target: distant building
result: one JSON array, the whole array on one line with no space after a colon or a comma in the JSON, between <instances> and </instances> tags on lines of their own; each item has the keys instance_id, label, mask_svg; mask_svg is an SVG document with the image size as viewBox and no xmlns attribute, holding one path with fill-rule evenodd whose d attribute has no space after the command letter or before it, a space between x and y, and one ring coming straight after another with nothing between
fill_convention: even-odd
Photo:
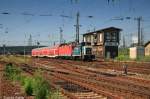
<instances>
[{"instance_id":1,"label":"distant building","mask_svg":"<svg viewBox=\"0 0 150 99\"><path fill-rule=\"evenodd\" d=\"M34 48L38 48L38 46L3 46L1 47L0 48L0 54L17 54L24 55L24 51L26 55L30 55L31 54L31 50ZM45 47L43 46L39 46L40 47Z\"/></svg>"},{"instance_id":2,"label":"distant building","mask_svg":"<svg viewBox=\"0 0 150 99\"><path fill-rule=\"evenodd\" d=\"M98 30L91 32L90 32L83 34L83 41L86 42L91 43L91 45L93 49L93 53L96 57L97 58L114 58L118 56L118 49L120 38L120 33L121 29L114 27L108 27L110 28L106 28Z\"/></svg>"},{"instance_id":3,"label":"distant building","mask_svg":"<svg viewBox=\"0 0 150 99\"><path fill-rule=\"evenodd\" d=\"M145 56L150 56L150 41L149 41L144 45L145 49Z\"/></svg>"},{"instance_id":4,"label":"distant building","mask_svg":"<svg viewBox=\"0 0 150 99\"><path fill-rule=\"evenodd\" d=\"M136 46L134 47L130 47L129 55L131 59L135 59L140 57L144 57L145 51L144 52L144 47L142 46Z\"/></svg>"}]
</instances>

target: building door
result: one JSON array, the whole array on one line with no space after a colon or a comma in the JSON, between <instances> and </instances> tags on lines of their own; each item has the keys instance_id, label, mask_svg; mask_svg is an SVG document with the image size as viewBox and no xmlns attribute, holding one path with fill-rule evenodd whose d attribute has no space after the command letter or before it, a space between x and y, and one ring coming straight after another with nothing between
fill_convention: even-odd
<instances>
[{"instance_id":1,"label":"building door","mask_svg":"<svg viewBox=\"0 0 150 99\"><path fill-rule=\"evenodd\" d=\"M114 58L118 56L118 46L105 46L105 58Z\"/></svg>"},{"instance_id":2,"label":"building door","mask_svg":"<svg viewBox=\"0 0 150 99\"><path fill-rule=\"evenodd\" d=\"M109 59L111 55L110 56L111 52L109 51L107 51L106 54L106 58Z\"/></svg>"}]
</instances>

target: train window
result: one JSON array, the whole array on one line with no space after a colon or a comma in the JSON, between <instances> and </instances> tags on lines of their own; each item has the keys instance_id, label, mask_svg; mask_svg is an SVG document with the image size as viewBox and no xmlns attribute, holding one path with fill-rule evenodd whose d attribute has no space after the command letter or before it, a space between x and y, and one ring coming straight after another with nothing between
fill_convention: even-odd
<instances>
[{"instance_id":1,"label":"train window","mask_svg":"<svg viewBox=\"0 0 150 99\"><path fill-rule=\"evenodd\" d=\"M92 54L92 49L90 48L86 48L86 54Z\"/></svg>"}]
</instances>

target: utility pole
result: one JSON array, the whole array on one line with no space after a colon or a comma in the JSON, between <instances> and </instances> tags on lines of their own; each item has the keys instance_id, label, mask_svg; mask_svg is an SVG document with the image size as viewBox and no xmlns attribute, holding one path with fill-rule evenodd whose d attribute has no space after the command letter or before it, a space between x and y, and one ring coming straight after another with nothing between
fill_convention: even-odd
<instances>
[{"instance_id":1,"label":"utility pole","mask_svg":"<svg viewBox=\"0 0 150 99\"><path fill-rule=\"evenodd\" d=\"M138 46L142 45L141 44L141 23L142 17L140 17L136 18L136 19L138 23L137 26L138 24Z\"/></svg>"},{"instance_id":2,"label":"utility pole","mask_svg":"<svg viewBox=\"0 0 150 99\"><path fill-rule=\"evenodd\" d=\"M53 43L53 46L57 45L56 44L55 40Z\"/></svg>"},{"instance_id":3,"label":"utility pole","mask_svg":"<svg viewBox=\"0 0 150 99\"><path fill-rule=\"evenodd\" d=\"M24 39L24 60L26 63L26 56L25 58L26 52L25 45L26 35L26 34L24 34L25 38Z\"/></svg>"},{"instance_id":4,"label":"utility pole","mask_svg":"<svg viewBox=\"0 0 150 99\"><path fill-rule=\"evenodd\" d=\"M28 46L32 46L32 35L30 33L30 36L28 40Z\"/></svg>"},{"instance_id":5,"label":"utility pole","mask_svg":"<svg viewBox=\"0 0 150 99\"><path fill-rule=\"evenodd\" d=\"M78 11L76 17L76 26L75 24L76 30L76 41L75 39L77 45L78 43L79 45L79 28L80 30L79 19L80 15Z\"/></svg>"},{"instance_id":6,"label":"utility pole","mask_svg":"<svg viewBox=\"0 0 150 99\"><path fill-rule=\"evenodd\" d=\"M126 47L125 36L123 34L123 48L125 48Z\"/></svg>"},{"instance_id":7,"label":"utility pole","mask_svg":"<svg viewBox=\"0 0 150 99\"><path fill-rule=\"evenodd\" d=\"M60 44L64 43L63 42L63 31L61 27L59 28L60 30Z\"/></svg>"},{"instance_id":8,"label":"utility pole","mask_svg":"<svg viewBox=\"0 0 150 99\"><path fill-rule=\"evenodd\" d=\"M38 48L39 48L40 42L38 40L37 43Z\"/></svg>"},{"instance_id":9,"label":"utility pole","mask_svg":"<svg viewBox=\"0 0 150 99\"><path fill-rule=\"evenodd\" d=\"M143 32L143 28L141 28L141 45L145 44L144 43L144 37Z\"/></svg>"},{"instance_id":10,"label":"utility pole","mask_svg":"<svg viewBox=\"0 0 150 99\"><path fill-rule=\"evenodd\" d=\"M38 50L39 48L40 42L38 40L37 42ZM38 56L38 60L39 62L39 58Z\"/></svg>"},{"instance_id":11,"label":"utility pole","mask_svg":"<svg viewBox=\"0 0 150 99\"><path fill-rule=\"evenodd\" d=\"M4 43L3 45L3 54L5 57L5 49L6 45Z\"/></svg>"}]
</instances>

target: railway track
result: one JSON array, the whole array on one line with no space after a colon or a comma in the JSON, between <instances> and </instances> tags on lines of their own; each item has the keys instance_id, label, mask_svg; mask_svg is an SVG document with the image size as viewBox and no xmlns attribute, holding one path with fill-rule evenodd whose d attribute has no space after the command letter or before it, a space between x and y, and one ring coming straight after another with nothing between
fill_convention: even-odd
<instances>
[{"instance_id":1,"label":"railway track","mask_svg":"<svg viewBox=\"0 0 150 99\"><path fill-rule=\"evenodd\" d=\"M150 74L150 63L144 63L130 62L101 62L97 63L99 62L94 62L93 64L93 68L95 65L95 67L100 68L113 69L122 71L123 69L123 64L126 64L128 67L128 71L130 72L144 74Z\"/></svg>"},{"instance_id":2,"label":"railway track","mask_svg":"<svg viewBox=\"0 0 150 99\"><path fill-rule=\"evenodd\" d=\"M80 61L75 61L75 62L71 60L63 60L63 64L64 63L68 63L72 64L72 63L77 65L88 66L96 67L97 69L100 68L100 69L102 68L109 69L113 69L121 71L123 71L123 65L124 63L128 65L128 71L130 72L137 73L146 74L150 74L150 63L140 62L141 63L133 62L103 62L105 61L97 62L99 61L87 62L88 63ZM53 59L55 60L53 61L59 61L57 60ZM50 60L52 59L48 59L46 60ZM41 59L44 60L46 59ZM62 61L62 60L58 60L61 61Z\"/></svg>"},{"instance_id":3,"label":"railway track","mask_svg":"<svg viewBox=\"0 0 150 99\"><path fill-rule=\"evenodd\" d=\"M149 86L147 86L149 82L150 81L144 80L143 81L139 79L131 78L125 76L122 77L110 74L104 74L100 72L100 73L93 71L91 71L87 70L85 66L81 66L77 64L73 64L72 62L67 63L69 62L61 60L56 60L52 61L46 60L41 59L37 61L35 58L34 63L35 64L32 64L35 67L31 67L31 64L30 64L26 66L23 66L26 72L28 72L32 74L36 69L41 69L41 70L46 72L49 73L47 79L51 77L56 78L65 82L69 82L72 86L73 84L88 89L89 91L90 92L101 96L104 98L119 98L117 99L124 97L127 99L148 99L150 98L149 91ZM77 99L83 96L77 96L67 91L62 88L62 92L66 93L69 98L73 97L75 97L71 99ZM54 81L54 85L58 86L60 85L57 85ZM91 93L91 97L93 96ZM95 88L97 89L92 89ZM103 93L104 91L104 95Z\"/></svg>"},{"instance_id":4,"label":"railway track","mask_svg":"<svg viewBox=\"0 0 150 99\"><path fill-rule=\"evenodd\" d=\"M122 93L122 97L123 95L124 97L128 95L130 98L134 93L134 95L139 97L143 97L147 99L149 98L149 86L147 86L145 87L145 86L137 84L126 82L128 81L124 82L126 80L122 80L121 82L120 78L114 79L115 78L111 79L110 77L108 78L109 77L105 78L104 76L102 77L98 76L100 77L93 77L97 75L95 72L95 74L90 72L88 72L80 68L74 67L76 68L71 68L75 66L71 66L73 65L69 66L64 64L61 65L59 61L58 63L60 64L55 64L55 66L60 65L57 68L69 69L69 71L73 72L71 73L76 72L82 74L81 76L80 74L80 79L82 76L82 81L84 81L83 77L84 78L88 78L88 81L85 81L85 83L92 81L93 79L97 81L95 81L93 82L100 81L97 83L101 83L97 85L99 86L100 85L101 85L101 89L103 88L104 90L108 89L110 92L110 89L112 89L111 92L114 92L115 89L117 93L120 94ZM48 65L48 64L50 62L42 62L42 66L43 64ZM89 77L90 75L92 79L89 79ZM49 64L51 67L52 65L53 64ZM65 74L63 73L62 73L61 76ZM71 77L72 79L76 77ZM89 75L88 77L86 76L85 75ZM123 94L123 93L127 93L128 94ZM58 76L58 75L59 74L55 75ZM115 83L116 85L116 86L114 85ZM108 88L105 87L108 86ZM76 80L78 79L73 79ZM148 91L147 88L147 87L148 87ZM84 77L83 75L84 74Z\"/></svg>"},{"instance_id":5,"label":"railway track","mask_svg":"<svg viewBox=\"0 0 150 99\"><path fill-rule=\"evenodd\" d=\"M52 63L47 60L46 61L44 60L45 61L40 61L40 64L37 65L43 64L41 65L45 64L46 67L48 65L56 67L56 65L58 70L58 68L65 69L69 69L71 71L75 71L80 73L81 74L85 73L83 74L87 75L91 75L95 76L95 75L99 76L103 75L110 76L115 76L118 74L111 74L104 71L106 71L108 70L103 69L103 71L99 71L99 69L95 68L91 68L93 69L89 68L85 67L85 66L73 64L73 63L68 63L60 61L60 60L56 62L54 60L55 64L50 64ZM126 76L122 76L120 77L116 77L120 79L121 79L135 83L141 83L143 85L148 85L146 84L150 83L150 80L148 80L136 78ZM64 66L67 65L68 65L69 64L69 66ZM59 64L56 64L57 63Z\"/></svg>"},{"instance_id":6,"label":"railway track","mask_svg":"<svg viewBox=\"0 0 150 99\"><path fill-rule=\"evenodd\" d=\"M77 99L75 98L80 99L107 99L107 97L101 95L94 92L93 91L79 85L69 82L65 81L67 80L62 80L61 78L61 80L55 77L52 78L52 76L50 81L54 81L52 82L54 86L61 86L60 90L63 90L63 92L66 91L69 93L71 93L72 97L75 97L72 99Z\"/></svg>"},{"instance_id":7,"label":"railway track","mask_svg":"<svg viewBox=\"0 0 150 99\"><path fill-rule=\"evenodd\" d=\"M64 63L77 65L89 67L93 67L97 69L113 69L119 71L123 71L124 69L123 70L123 65L124 63L127 64L128 68L128 72L134 73L145 74L150 74L150 63L140 62L139 63L135 62L112 62L114 61L110 62L100 61L102 62L95 61L91 62L75 61L69 60L53 59L48 59L40 58L40 60L52 61L56 61L60 63Z\"/></svg>"},{"instance_id":8,"label":"railway track","mask_svg":"<svg viewBox=\"0 0 150 99\"><path fill-rule=\"evenodd\" d=\"M77 81L67 78L66 77L65 73L62 77L62 73L58 72L59 71L50 70L46 68L41 68L31 67L27 65L25 66L21 66L24 68L21 68L25 71L30 73L31 74L37 69L42 69L40 70L44 71L49 74L48 76L47 74L46 79L52 78L52 77L62 80L66 81L70 83L72 84L70 85L77 85L84 88L88 89L88 90L91 94L89 97L89 99L108 99L106 98L115 99L121 99L121 97L113 94L106 91L103 91L97 88L93 85L93 87L91 84L87 84L84 82L79 81L81 80L75 80ZM85 97L85 94L82 95L84 96L80 95L78 97L77 93L75 96L69 93L70 94L67 94L68 97L72 99L88 99L86 98L82 98L80 97ZM62 91L66 93L64 94L68 93L68 91L66 92L64 91L65 90L61 88L61 90L64 90ZM94 98L93 95L97 95L96 96L94 96L98 98ZM82 94L81 92L80 94ZM100 97L102 98L99 98Z\"/></svg>"}]
</instances>

